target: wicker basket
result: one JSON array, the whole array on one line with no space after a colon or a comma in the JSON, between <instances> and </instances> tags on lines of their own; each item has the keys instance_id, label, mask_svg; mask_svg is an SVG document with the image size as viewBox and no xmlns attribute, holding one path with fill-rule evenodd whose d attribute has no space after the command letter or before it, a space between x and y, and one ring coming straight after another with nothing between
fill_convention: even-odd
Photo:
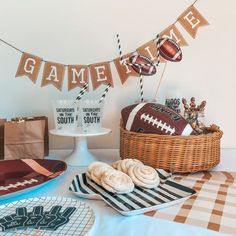
<instances>
[{"instance_id":1,"label":"wicker basket","mask_svg":"<svg viewBox=\"0 0 236 236\"><path fill-rule=\"evenodd\" d=\"M188 173L200 171L215 167L220 161L220 140L224 132L220 131L201 135L181 136L160 135L152 134L145 134L127 131L122 126L120 129L120 155L122 159L129 158L135 158L141 161L145 164L157 168L168 170L174 173Z\"/></svg>"}]
</instances>

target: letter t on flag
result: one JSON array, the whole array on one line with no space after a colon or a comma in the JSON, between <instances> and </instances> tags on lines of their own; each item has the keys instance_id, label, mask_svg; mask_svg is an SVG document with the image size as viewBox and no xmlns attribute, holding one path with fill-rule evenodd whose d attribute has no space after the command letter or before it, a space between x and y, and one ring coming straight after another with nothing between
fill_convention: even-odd
<instances>
[{"instance_id":1,"label":"letter t on flag","mask_svg":"<svg viewBox=\"0 0 236 236\"><path fill-rule=\"evenodd\" d=\"M204 18L201 14L194 6L190 6L187 10L184 11L178 19L178 21L193 38L195 38L197 33L198 29L199 28L206 25L209 25L208 21Z\"/></svg>"},{"instance_id":2,"label":"letter t on flag","mask_svg":"<svg viewBox=\"0 0 236 236\"><path fill-rule=\"evenodd\" d=\"M138 77L140 75L134 71L130 65L123 65L121 61L120 62L120 57L115 59L114 58L114 63L118 72L122 85L123 84L125 83L129 76L134 76ZM123 59L125 63L129 63L129 57L130 57L133 55L130 53L125 55L124 54Z\"/></svg>"},{"instance_id":3,"label":"letter t on flag","mask_svg":"<svg viewBox=\"0 0 236 236\"><path fill-rule=\"evenodd\" d=\"M35 84L38 76L42 61L42 58L40 58L36 56L26 53L23 53L17 70L15 77L26 76L28 76L30 80Z\"/></svg>"}]
</instances>

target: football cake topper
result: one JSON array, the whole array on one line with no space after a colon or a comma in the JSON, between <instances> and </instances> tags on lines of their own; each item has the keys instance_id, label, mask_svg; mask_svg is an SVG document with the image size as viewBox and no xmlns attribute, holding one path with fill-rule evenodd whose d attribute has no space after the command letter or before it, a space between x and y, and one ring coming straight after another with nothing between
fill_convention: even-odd
<instances>
[{"instance_id":1,"label":"football cake topper","mask_svg":"<svg viewBox=\"0 0 236 236\"><path fill-rule=\"evenodd\" d=\"M160 62L160 38L159 34L157 34L156 39L156 46L157 62L155 63L153 63L151 59L148 57L143 55L139 55L131 56L129 59L129 65L131 65L134 70L141 75L148 76L154 75L156 72L156 67L159 66ZM120 54L122 55L121 48L119 44L119 46ZM118 43L120 43L120 41L118 38ZM122 56L120 57L122 58Z\"/></svg>"},{"instance_id":2,"label":"football cake topper","mask_svg":"<svg viewBox=\"0 0 236 236\"><path fill-rule=\"evenodd\" d=\"M182 60L182 52L180 46L174 41L169 38L161 38L159 42L158 42L160 45L159 49L160 53L161 56L165 59L172 62L178 62Z\"/></svg>"},{"instance_id":3,"label":"football cake topper","mask_svg":"<svg viewBox=\"0 0 236 236\"><path fill-rule=\"evenodd\" d=\"M130 62L133 69L138 73L145 76L150 76L155 74L156 72L156 68L155 66L149 58L142 55L134 55L129 58L129 62Z\"/></svg>"},{"instance_id":4,"label":"football cake topper","mask_svg":"<svg viewBox=\"0 0 236 236\"><path fill-rule=\"evenodd\" d=\"M131 66L135 72L139 74L140 76L140 86L141 102L145 101L144 100L143 87L143 75L148 76L156 74L156 67L159 66L160 62L160 54L159 50L160 46L160 37L158 33L156 37L157 45L156 43L157 49L157 63L154 64L151 59L143 55L134 55L129 58L129 62L126 62L123 58L122 50L121 49L121 45L120 41L119 34L117 34L117 40L120 58L120 63L125 66ZM158 87L159 89L160 81L159 83Z\"/></svg>"}]
</instances>

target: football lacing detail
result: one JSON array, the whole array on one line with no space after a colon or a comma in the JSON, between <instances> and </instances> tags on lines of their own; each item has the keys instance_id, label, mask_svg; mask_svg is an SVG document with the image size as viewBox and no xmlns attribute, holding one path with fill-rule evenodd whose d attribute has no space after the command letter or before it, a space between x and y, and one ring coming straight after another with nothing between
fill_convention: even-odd
<instances>
[{"instance_id":1,"label":"football lacing detail","mask_svg":"<svg viewBox=\"0 0 236 236\"><path fill-rule=\"evenodd\" d=\"M171 126L166 124L166 122L161 121L163 120L158 120L157 118L153 118L153 116L151 116L148 114L143 113L140 118L140 120L142 120L147 123L153 125L151 126L156 126L156 128L160 128L161 131L165 130L165 133L168 133L169 131L170 135L171 135L175 133L175 128L171 127Z\"/></svg>"},{"instance_id":2,"label":"football lacing detail","mask_svg":"<svg viewBox=\"0 0 236 236\"><path fill-rule=\"evenodd\" d=\"M5 190L11 189L12 188L16 188L20 186L30 185L31 184L36 183L39 181L35 179L31 179L29 180L25 180L22 182L18 182L14 184L10 184L6 186L0 186L0 191Z\"/></svg>"}]
</instances>

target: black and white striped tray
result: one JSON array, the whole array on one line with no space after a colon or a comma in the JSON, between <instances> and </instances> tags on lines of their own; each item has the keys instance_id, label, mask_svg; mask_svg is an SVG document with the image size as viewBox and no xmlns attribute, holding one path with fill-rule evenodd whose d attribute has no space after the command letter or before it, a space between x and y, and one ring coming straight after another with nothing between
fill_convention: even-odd
<instances>
[{"instance_id":1,"label":"black and white striped tray","mask_svg":"<svg viewBox=\"0 0 236 236\"><path fill-rule=\"evenodd\" d=\"M69 188L73 193L80 197L91 199L102 199L107 203L113 208L123 215L131 216L144 213L150 211L159 209L173 205L181 202L185 200L196 193L193 189L189 188L171 180L169 174L163 170L157 169L157 171L161 179L161 183L157 188L149 189L141 188L136 186L133 192L126 194L118 194L110 193L90 179L86 177L85 173L80 174L75 176Z\"/></svg>"}]
</instances>

